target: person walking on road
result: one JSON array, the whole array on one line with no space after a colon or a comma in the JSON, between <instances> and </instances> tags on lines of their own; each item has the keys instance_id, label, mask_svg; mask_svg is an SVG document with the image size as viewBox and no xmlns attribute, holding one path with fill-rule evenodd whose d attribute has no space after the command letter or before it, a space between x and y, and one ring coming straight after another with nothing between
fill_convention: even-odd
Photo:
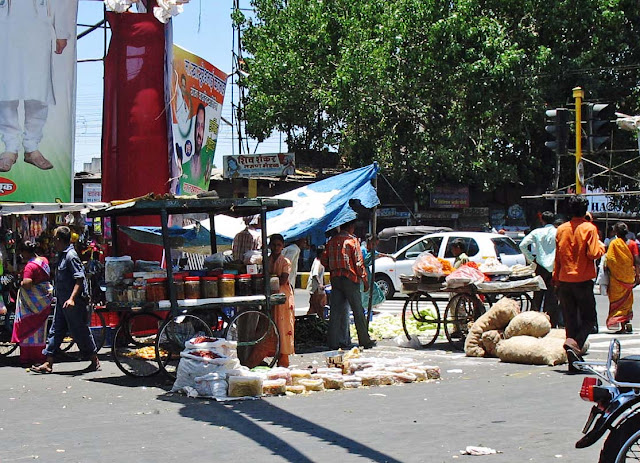
<instances>
[{"instance_id":1,"label":"person walking on road","mask_svg":"<svg viewBox=\"0 0 640 463\"><path fill-rule=\"evenodd\" d=\"M308 247L307 239L303 237L304 238L300 238L284 248L282 251L282 255L288 259L291 263L291 272L289 276L289 281L292 288L296 288L296 282L298 269L299 259L302 250L307 249Z\"/></svg>"},{"instance_id":2,"label":"person walking on road","mask_svg":"<svg viewBox=\"0 0 640 463\"><path fill-rule=\"evenodd\" d=\"M609 283L607 291L609 299L609 312L606 323L608 329L614 330L619 329L615 334L632 333L631 321L633 317L632 307L633 303L633 288L637 279L637 269L639 268L640 258L633 254L626 240L629 230L625 223L619 222L613 227L617 237L610 241L606 256L605 265L609 272Z\"/></svg>"},{"instance_id":3,"label":"person walking on road","mask_svg":"<svg viewBox=\"0 0 640 463\"><path fill-rule=\"evenodd\" d=\"M551 323L553 327L564 327L562 315L559 310L557 299L552 284L552 274L555 262L556 246L556 229L553 224L554 222L554 214L550 211L544 211L541 216L543 227L534 230L523 239L519 246L523 254L529 263L536 262L536 269L535 273L540 276L544 281L547 289L543 291L538 291L534 293L533 302L534 310L542 310L549 315Z\"/></svg>"},{"instance_id":4,"label":"person walking on road","mask_svg":"<svg viewBox=\"0 0 640 463\"><path fill-rule=\"evenodd\" d=\"M335 349L342 347L350 347L348 304L351 307L357 332L359 345L365 348L375 347L376 343L370 339L361 299L359 281L363 282L365 291L368 291L368 279L359 242L355 234L355 220L341 226L341 231L327 242L321 262L330 273L330 279L332 287L329 325L328 330L328 348Z\"/></svg>"},{"instance_id":5,"label":"person walking on road","mask_svg":"<svg viewBox=\"0 0 640 463\"><path fill-rule=\"evenodd\" d=\"M56 298L53 326L50 330L47 344L43 352L46 356L46 360L42 365L32 367L31 371L37 373L53 373L54 356L58 351L65 336L70 333L77 345L82 356L90 358L91 364L83 371L87 372L100 370L100 365L95 344L88 325L89 321L87 307L88 295L84 267L71 242L71 232L68 226L60 226L54 232L54 241L55 247L58 252L58 261L54 287Z\"/></svg>"},{"instance_id":6,"label":"person walking on road","mask_svg":"<svg viewBox=\"0 0 640 463\"><path fill-rule=\"evenodd\" d=\"M316 257L312 264L307 286L306 290L310 292L309 309L306 315L311 315L315 314L319 317L324 319L324 308L327 303L324 281L324 275L325 269L321 262L321 258L325 252L325 246L318 246L316 250Z\"/></svg>"},{"instance_id":7,"label":"person walking on road","mask_svg":"<svg viewBox=\"0 0 640 463\"><path fill-rule=\"evenodd\" d=\"M588 337L597 327L596 305L593 289L596 274L595 261L604 255L604 246L599 239L598 231L595 225L584 218L587 211L588 202L585 197L577 195L570 197L568 207L573 219L558 227L556 238L556 252L553 279L556 286L565 324L566 340L564 345L569 362L569 372L577 371L573 363L577 361L582 361L581 353Z\"/></svg>"}]
</instances>

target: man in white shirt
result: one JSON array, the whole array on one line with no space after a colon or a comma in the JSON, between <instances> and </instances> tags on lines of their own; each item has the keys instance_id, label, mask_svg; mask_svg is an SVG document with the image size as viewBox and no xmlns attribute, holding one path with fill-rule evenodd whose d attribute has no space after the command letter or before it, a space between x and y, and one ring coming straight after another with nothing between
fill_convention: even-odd
<instances>
[{"instance_id":1,"label":"man in white shirt","mask_svg":"<svg viewBox=\"0 0 640 463\"><path fill-rule=\"evenodd\" d=\"M76 0L0 0L0 61L6 68L0 83L0 135L4 144L4 150L0 155L0 172L8 172L17 160L21 143L24 149L24 161L43 170L54 168L51 162L45 158L38 148L43 135L43 130L47 120L49 105L56 104L53 86L52 51L56 54L62 54L67 46L67 42L75 33L76 27L73 4ZM18 107L21 100L24 105L24 126L22 130L18 115Z\"/></svg>"},{"instance_id":2,"label":"man in white shirt","mask_svg":"<svg viewBox=\"0 0 640 463\"><path fill-rule=\"evenodd\" d=\"M534 292L533 305L535 310L543 310L550 316L552 327L561 327L564 325L561 312L558 307L558 301L553 289L552 279L552 275L554 267L556 247L556 229L553 224L554 222L554 214L549 211L542 212L542 221L543 227L534 230L527 235L521 242L519 246L522 252L529 263L533 262L537 263L536 274L541 276L545 282L547 289L543 291Z\"/></svg>"},{"instance_id":3,"label":"man in white shirt","mask_svg":"<svg viewBox=\"0 0 640 463\"><path fill-rule=\"evenodd\" d=\"M282 255L290 260L292 269L289 275L289 281L293 289L296 287L296 281L298 268L298 264L300 255L302 249L306 249L308 246L306 238L300 238L291 244L283 249Z\"/></svg>"}]
</instances>

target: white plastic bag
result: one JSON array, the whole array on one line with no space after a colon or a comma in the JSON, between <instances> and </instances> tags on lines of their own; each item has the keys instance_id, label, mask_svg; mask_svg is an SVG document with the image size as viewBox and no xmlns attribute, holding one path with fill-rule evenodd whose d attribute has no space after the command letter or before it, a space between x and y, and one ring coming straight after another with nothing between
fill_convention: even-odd
<instances>
[{"instance_id":1,"label":"white plastic bag","mask_svg":"<svg viewBox=\"0 0 640 463\"><path fill-rule=\"evenodd\" d=\"M211 359L199 357L182 352L181 357L176 374L176 380L171 390L173 393L181 390L186 386L195 387L195 378L204 376L210 373L226 374L227 370L232 370L237 368L241 365L238 360L234 358L225 358Z\"/></svg>"}]
</instances>

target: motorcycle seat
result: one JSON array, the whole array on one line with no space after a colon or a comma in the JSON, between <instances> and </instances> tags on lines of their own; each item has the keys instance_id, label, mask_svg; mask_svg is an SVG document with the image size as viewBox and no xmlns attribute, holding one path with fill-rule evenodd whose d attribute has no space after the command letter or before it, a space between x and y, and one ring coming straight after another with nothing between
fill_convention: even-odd
<instances>
[{"instance_id":1,"label":"motorcycle seat","mask_svg":"<svg viewBox=\"0 0 640 463\"><path fill-rule=\"evenodd\" d=\"M639 383L640 386L640 355L632 355L619 359L615 379L620 382Z\"/></svg>"}]
</instances>

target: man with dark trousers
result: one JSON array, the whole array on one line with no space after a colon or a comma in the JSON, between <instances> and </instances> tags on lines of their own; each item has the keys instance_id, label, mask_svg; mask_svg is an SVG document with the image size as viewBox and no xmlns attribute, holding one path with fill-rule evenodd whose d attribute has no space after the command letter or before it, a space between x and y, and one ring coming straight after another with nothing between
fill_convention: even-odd
<instances>
[{"instance_id":1,"label":"man with dark trousers","mask_svg":"<svg viewBox=\"0 0 640 463\"><path fill-rule=\"evenodd\" d=\"M572 219L558 227L556 237L556 253L553 279L558 291L558 297L563 314L567 339L564 345L569 363L569 371L573 372L577 370L573 364L576 361L582 361L581 353L588 336L597 326L596 304L593 289L596 272L595 261L605 253L604 246L600 241L598 231L595 225L585 219L589 201L583 196L577 195L569 199L568 206Z\"/></svg>"},{"instance_id":2,"label":"man with dark trousers","mask_svg":"<svg viewBox=\"0 0 640 463\"><path fill-rule=\"evenodd\" d=\"M60 226L54 232L54 244L58 254L58 261L55 276L55 283L54 287L56 302L53 325L49 333L47 344L43 352L46 356L46 360L42 365L32 367L31 371L37 373L53 373L54 356L57 352L64 338L68 333L72 336L83 356L89 358L92 363L83 371L87 372L99 370L100 364L97 355L95 343L88 325L88 313L87 309L88 295L84 267L71 242L71 232L68 226Z\"/></svg>"}]
</instances>

